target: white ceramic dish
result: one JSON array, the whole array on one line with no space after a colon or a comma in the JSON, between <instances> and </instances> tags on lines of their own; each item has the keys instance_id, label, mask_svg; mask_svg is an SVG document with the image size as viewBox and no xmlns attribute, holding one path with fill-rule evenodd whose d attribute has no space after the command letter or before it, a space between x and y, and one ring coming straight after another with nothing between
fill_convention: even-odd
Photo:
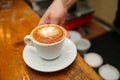
<instances>
[{"instance_id":1,"label":"white ceramic dish","mask_svg":"<svg viewBox=\"0 0 120 80\"><path fill-rule=\"evenodd\" d=\"M53 72L61 70L67 67L75 60L77 53L76 47L75 47L74 43L70 40L66 38L65 41L64 46L61 51L61 55L57 58L53 60L45 60L41 58L38 56L36 51L34 47L28 46L29 45L25 46L25 47L23 51L23 58L26 64L31 68L38 71L45 72Z\"/></svg>"},{"instance_id":2,"label":"white ceramic dish","mask_svg":"<svg viewBox=\"0 0 120 80\"><path fill-rule=\"evenodd\" d=\"M82 38L81 39L76 41L75 44L77 48L78 51L82 54L87 52L91 46L91 43L88 39Z\"/></svg>"}]
</instances>

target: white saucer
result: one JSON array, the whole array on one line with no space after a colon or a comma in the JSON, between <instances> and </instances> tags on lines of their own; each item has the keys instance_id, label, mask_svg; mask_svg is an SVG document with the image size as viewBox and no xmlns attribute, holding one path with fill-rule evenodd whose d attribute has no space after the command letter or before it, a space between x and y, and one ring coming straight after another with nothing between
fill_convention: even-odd
<instances>
[{"instance_id":1,"label":"white saucer","mask_svg":"<svg viewBox=\"0 0 120 80\"><path fill-rule=\"evenodd\" d=\"M30 46L26 45L23 51L23 58L26 64L31 68L38 71L45 72L53 72L61 70L67 67L75 60L77 53L76 47L75 47L74 43L70 40L66 38L65 41L64 46L61 51L61 55L57 58L54 60L48 60L50 61L46 60L45 60L41 58L37 55L36 56L36 52L35 48Z\"/></svg>"}]
</instances>

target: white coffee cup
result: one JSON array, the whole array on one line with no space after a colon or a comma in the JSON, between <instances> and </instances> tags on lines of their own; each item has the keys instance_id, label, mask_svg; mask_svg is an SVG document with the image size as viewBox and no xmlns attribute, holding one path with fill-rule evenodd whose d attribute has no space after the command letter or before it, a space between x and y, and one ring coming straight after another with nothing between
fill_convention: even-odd
<instances>
[{"instance_id":1,"label":"white coffee cup","mask_svg":"<svg viewBox=\"0 0 120 80\"><path fill-rule=\"evenodd\" d=\"M87 39L83 38L80 39L75 42L75 46L76 45L78 52L79 50L80 54L86 53L91 46L91 42Z\"/></svg>"},{"instance_id":2,"label":"white coffee cup","mask_svg":"<svg viewBox=\"0 0 120 80\"><path fill-rule=\"evenodd\" d=\"M59 25L51 24L47 24L39 26L32 30L32 33L31 31L30 35L25 36L24 41L27 45L35 47L38 54L41 58L48 60L54 59L58 57L59 55L60 57L60 52L62 48L64 45L64 41L66 37L66 30L60 26ZM33 32L38 29L42 26L47 26L45 25L50 26L55 26L56 28L56 26L60 28L62 31L63 29L64 34L63 32L64 35L61 40L57 41L53 43L49 43L45 44L47 43L42 43L35 40L32 35L33 35ZM60 32L59 34L61 34Z\"/></svg>"}]
</instances>

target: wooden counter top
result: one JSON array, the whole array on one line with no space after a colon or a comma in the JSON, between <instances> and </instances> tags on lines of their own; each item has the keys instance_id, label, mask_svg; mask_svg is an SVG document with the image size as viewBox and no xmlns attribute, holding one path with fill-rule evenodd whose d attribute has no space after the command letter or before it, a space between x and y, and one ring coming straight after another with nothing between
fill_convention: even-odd
<instances>
[{"instance_id":1,"label":"wooden counter top","mask_svg":"<svg viewBox=\"0 0 120 80\"><path fill-rule=\"evenodd\" d=\"M48 73L38 72L28 67L23 60L22 53L23 55L23 48L25 47L25 43L23 41L24 36L30 33L33 28L37 25L40 19L38 15L22 0L15 1L12 7L5 9L0 9L0 80L102 80L100 76L89 66L85 63L81 56L78 54L75 60L70 66L63 70L56 72L52 73Z\"/></svg>"}]
</instances>

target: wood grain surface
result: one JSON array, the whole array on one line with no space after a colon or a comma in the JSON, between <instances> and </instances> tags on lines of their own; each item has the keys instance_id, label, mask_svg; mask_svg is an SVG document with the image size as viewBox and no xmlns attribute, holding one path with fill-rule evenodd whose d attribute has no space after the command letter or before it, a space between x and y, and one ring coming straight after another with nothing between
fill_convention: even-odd
<instances>
[{"instance_id":1,"label":"wood grain surface","mask_svg":"<svg viewBox=\"0 0 120 80\"><path fill-rule=\"evenodd\" d=\"M14 0L12 7L4 9L0 9L0 80L102 80L100 76L89 66L87 65L79 54L77 54L77 56L75 60L70 66L63 70L57 72L49 73L38 72L28 67L23 60L22 53L23 55L23 50L25 46L25 44L23 40L24 36L30 33L33 28L36 27L40 19L40 17L29 7L27 3L22 0Z\"/></svg>"}]
</instances>

